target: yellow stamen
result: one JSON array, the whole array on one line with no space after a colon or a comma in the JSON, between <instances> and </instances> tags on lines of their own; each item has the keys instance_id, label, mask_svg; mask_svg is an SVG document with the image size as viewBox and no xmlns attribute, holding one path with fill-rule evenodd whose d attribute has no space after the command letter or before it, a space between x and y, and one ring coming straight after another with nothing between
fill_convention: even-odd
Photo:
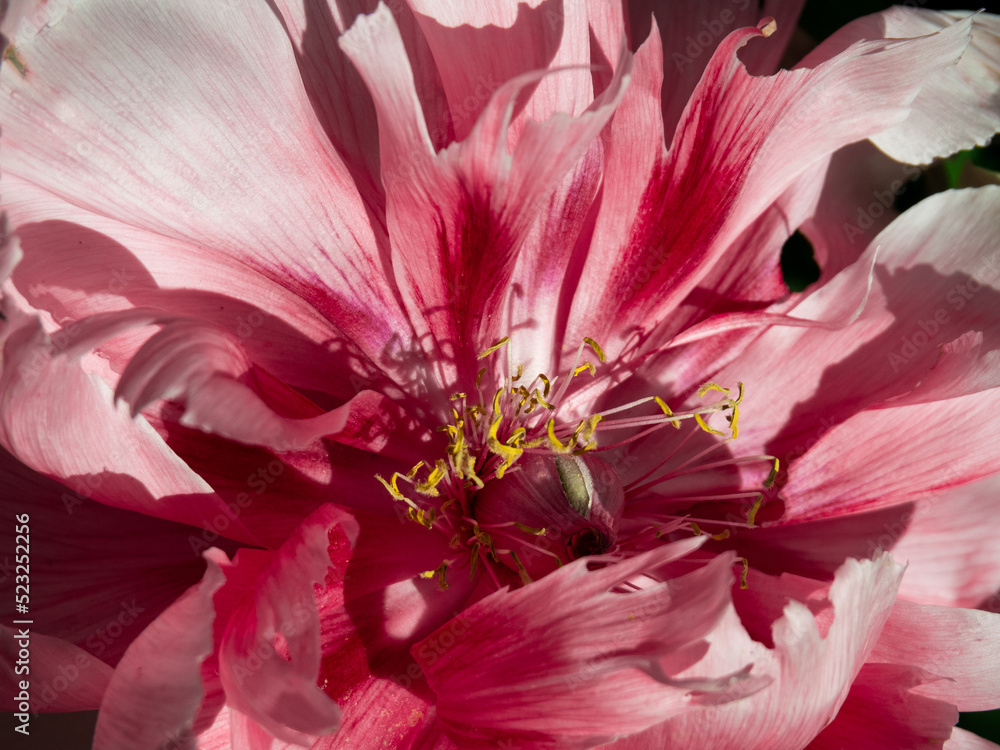
<instances>
[{"instance_id":1,"label":"yellow stamen","mask_svg":"<svg viewBox=\"0 0 1000 750\"><path fill-rule=\"evenodd\" d=\"M583 420L582 420L574 432L569 444L582 444L581 453L596 448L596 443L593 439L597 424L604 419L600 414L595 414Z\"/></svg>"},{"instance_id":2,"label":"yellow stamen","mask_svg":"<svg viewBox=\"0 0 1000 750\"><path fill-rule=\"evenodd\" d=\"M694 416L699 426L706 432L716 435L720 436L724 436L726 434L709 426L707 423L698 412L694 412Z\"/></svg>"},{"instance_id":3,"label":"yellow stamen","mask_svg":"<svg viewBox=\"0 0 1000 750\"><path fill-rule=\"evenodd\" d=\"M758 494L755 499L755 501L748 514L747 523L748 528L755 528L755 519L763 501L763 494Z\"/></svg>"},{"instance_id":4,"label":"yellow stamen","mask_svg":"<svg viewBox=\"0 0 1000 750\"><path fill-rule=\"evenodd\" d=\"M477 355L477 359L483 359L504 346L511 340L506 336L500 339L487 349Z\"/></svg>"},{"instance_id":5,"label":"yellow stamen","mask_svg":"<svg viewBox=\"0 0 1000 750\"><path fill-rule=\"evenodd\" d=\"M522 377L524 369L523 363L518 364L516 375L513 375L512 382L516 382Z\"/></svg>"},{"instance_id":6,"label":"yellow stamen","mask_svg":"<svg viewBox=\"0 0 1000 750\"><path fill-rule=\"evenodd\" d=\"M654 396L654 400L661 409L665 415L669 417L673 417L674 415L672 411L666 403L658 396ZM676 429L680 429L680 424L679 420L674 420L672 423Z\"/></svg>"},{"instance_id":7,"label":"yellow stamen","mask_svg":"<svg viewBox=\"0 0 1000 750\"><path fill-rule=\"evenodd\" d=\"M770 489L774 485L780 469L779 458L774 458L773 466L763 484L765 489Z\"/></svg>"},{"instance_id":8,"label":"yellow stamen","mask_svg":"<svg viewBox=\"0 0 1000 750\"><path fill-rule=\"evenodd\" d=\"M514 522L514 525L521 530L527 533L538 536L543 536L547 533L545 527L537 529L526 525L519 522Z\"/></svg>"},{"instance_id":9,"label":"yellow stamen","mask_svg":"<svg viewBox=\"0 0 1000 750\"><path fill-rule=\"evenodd\" d=\"M436 464L435 468L431 471L425 481L417 485L416 490L421 494L435 497L439 495L436 486L447 474L446 464L443 460L439 459Z\"/></svg>"},{"instance_id":10,"label":"yellow stamen","mask_svg":"<svg viewBox=\"0 0 1000 750\"><path fill-rule=\"evenodd\" d=\"M747 577L749 568L749 563L746 558L742 558L742 570L740 578L740 589L744 590L748 589Z\"/></svg>"},{"instance_id":11,"label":"yellow stamen","mask_svg":"<svg viewBox=\"0 0 1000 750\"><path fill-rule=\"evenodd\" d=\"M547 434L550 445L557 453L566 454L570 453L571 449L569 445L564 445L555 434L555 419L553 418L548 421L547 428Z\"/></svg>"},{"instance_id":12,"label":"yellow stamen","mask_svg":"<svg viewBox=\"0 0 1000 750\"><path fill-rule=\"evenodd\" d=\"M412 501L403 495L399 489L397 483L399 474L394 472L389 483L381 476L376 473L376 478L390 493L395 500L404 502L411 506L415 507Z\"/></svg>"},{"instance_id":13,"label":"yellow stamen","mask_svg":"<svg viewBox=\"0 0 1000 750\"><path fill-rule=\"evenodd\" d=\"M697 524L693 522L689 522L691 529L695 536L701 536L702 532Z\"/></svg>"},{"instance_id":14,"label":"yellow stamen","mask_svg":"<svg viewBox=\"0 0 1000 750\"><path fill-rule=\"evenodd\" d=\"M428 529L432 528L433 524L437 517L436 512L433 508L428 511L418 508L410 507L407 511L407 516L412 520L418 523Z\"/></svg>"},{"instance_id":15,"label":"yellow stamen","mask_svg":"<svg viewBox=\"0 0 1000 750\"><path fill-rule=\"evenodd\" d=\"M590 346L598 356L601 363L606 362L606 358L605 354L599 344L593 339L589 337L584 337L584 342Z\"/></svg>"},{"instance_id":16,"label":"yellow stamen","mask_svg":"<svg viewBox=\"0 0 1000 750\"><path fill-rule=\"evenodd\" d=\"M449 396L449 400L456 400L460 399L465 398L467 394L463 392L459 392Z\"/></svg>"},{"instance_id":17,"label":"yellow stamen","mask_svg":"<svg viewBox=\"0 0 1000 750\"><path fill-rule=\"evenodd\" d=\"M543 396L546 397L549 395L551 388L551 384L548 378L543 373L539 373L538 377L543 383Z\"/></svg>"},{"instance_id":18,"label":"yellow stamen","mask_svg":"<svg viewBox=\"0 0 1000 750\"><path fill-rule=\"evenodd\" d=\"M596 369L594 365L588 361L585 362L574 370L573 375L577 376L586 370L589 370L591 375L594 376L596 375Z\"/></svg>"},{"instance_id":19,"label":"yellow stamen","mask_svg":"<svg viewBox=\"0 0 1000 750\"><path fill-rule=\"evenodd\" d=\"M546 382L545 394L540 393L537 387L534 392L534 396L537 402L544 407L549 410L554 410L555 406L544 399L548 392L548 385Z\"/></svg>"},{"instance_id":20,"label":"yellow stamen","mask_svg":"<svg viewBox=\"0 0 1000 750\"><path fill-rule=\"evenodd\" d=\"M507 446L520 447L520 442L526 435L526 429L522 427L518 427L505 442Z\"/></svg>"},{"instance_id":21,"label":"yellow stamen","mask_svg":"<svg viewBox=\"0 0 1000 750\"><path fill-rule=\"evenodd\" d=\"M532 580L524 567L513 550L509 550L508 552L513 559L518 570L522 583L525 585L532 583Z\"/></svg>"},{"instance_id":22,"label":"yellow stamen","mask_svg":"<svg viewBox=\"0 0 1000 750\"><path fill-rule=\"evenodd\" d=\"M698 398L704 397L709 391L717 391L728 397L730 394L730 390L710 381L704 384L698 389L697 394Z\"/></svg>"},{"instance_id":23,"label":"yellow stamen","mask_svg":"<svg viewBox=\"0 0 1000 750\"><path fill-rule=\"evenodd\" d=\"M441 589L444 590L448 589L449 585L446 581L446 571L448 567L448 562L443 562L438 568L420 573L420 577L424 579L438 578L438 583Z\"/></svg>"},{"instance_id":24,"label":"yellow stamen","mask_svg":"<svg viewBox=\"0 0 1000 750\"><path fill-rule=\"evenodd\" d=\"M496 476L498 479L503 477L505 471L517 461L523 453L523 449L519 447L511 447L500 442L498 435L498 429L502 419L498 413L491 425L487 439L487 446L490 451L501 458L503 462L496 468Z\"/></svg>"}]
</instances>

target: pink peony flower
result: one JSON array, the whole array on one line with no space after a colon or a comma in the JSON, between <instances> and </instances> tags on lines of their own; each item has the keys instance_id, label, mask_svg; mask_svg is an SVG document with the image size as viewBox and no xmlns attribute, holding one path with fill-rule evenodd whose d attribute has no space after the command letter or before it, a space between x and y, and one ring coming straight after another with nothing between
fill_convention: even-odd
<instances>
[{"instance_id":1,"label":"pink peony flower","mask_svg":"<svg viewBox=\"0 0 1000 750\"><path fill-rule=\"evenodd\" d=\"M689 748L996 747L955 726L957 712L1000 707L1000 557L990 523L1000 476L1000 426L989 416L999 400L1000 186L938 193L897 217L892 201L916 166L987 141L1000 127L1000 20L995 16L896 9L850 23L791 70L776 71L802 3L677 2L663 8L595 1L365 3L91 0L14 3L4 21L2 285L0 431L7 506L30 531L31 597L3 623L4 685L21 712L99 709L94 748ZM824 273L806 293L789 294L779 264L782 244L801 227ZM17 664L24 637L6 624L30 616L30 686L22 688Z\"/></svg>"}]
</instances>

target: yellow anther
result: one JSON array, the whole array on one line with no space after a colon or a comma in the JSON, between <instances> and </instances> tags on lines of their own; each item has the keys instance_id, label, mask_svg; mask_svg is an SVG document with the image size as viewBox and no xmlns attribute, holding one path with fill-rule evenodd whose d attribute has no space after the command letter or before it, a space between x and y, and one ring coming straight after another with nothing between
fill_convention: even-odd
<instances>
[{"instance_id":1,"label":"yellow anther","mask_svg":"<svg viewBox=\"0 0 1000 750\"><path fill-rule=\"evenodd\" d=\"M436 464L435 468L431 471L425 481L417 485L416 490L421 494L435 497L439 494L435 487L446 476L447 470L445 462L439 459Z\"/></svg>"},{"instance_id":2,"label":"yellow anther","mask_svg":"<svg viewBox=\"0 0 1000 750\"><path fill-rule=\"evenodd\" d=\"M533 582L531 578L513 550L509 550L508 552L513 559L518 570L521 581L525 586Z\"/></svg>"},{"instance_id":3,"label":"yellow anther","mask_svg":"<svg viewBox=\"0 0 1000 750\"><path fill-rule=\"evenodd\" d=\"M481 380L486 371L486 368L483 368L478 371L476 380L476 384L477 388L481 386Z\"/></svg>"},{"instance_id":4,"label":"yellow anther","mask_svg":"<svg viewBox=\"0 0 1000 750\"><path fill-rule=\"evenodd\" d=\"M522 377L524 369L523 363L518 365L516 374L512 378L512 382L516 382Z\"/></svg>"},{"instance_id":5,"label":"yellow anther","mask_svg":"<svg viewBox=\"0 0 1000 750\"><path fill-rule=\"evenodd\" d=\"M667 404L658 396L654 396L654 400L661 409L665 415L673 418L674 414ZM679 420L674 420L672 423L675 428L680 429L680 424Z\"/></svg>"},{"instance_id":6,"label":"yellow anther","mask_svg":"<svg viewBox=\"0 0 1000 750\"><path fill-rule=\"evenodd\" d=\"M749 567L749 563L746 558L742 558L742 570L740 578L740 589L745 591L748 587L747 578Z\"/></svg>"},{"instance_id":7,"label":"yellow anther","mask_svg":"<svg viewBox=\"0 0 1000 750\"><path fill-rule=\"evenodd\" d=\"M386 481L383 477L377 474L375 475L377 480L386 488L395 500L402 501L412 505L412 502L402 494L396 485L398 474L394 473L391 478L391 483Z\"/></svg>"},{"instance_id":8,"label":"yellow anther","mask_svg":"<svg viewBox=\"0 0 1000 750\"><path fill-rule=\"evenodd\" d=\"M543 536L547 533L545 528L534 528L526 525L519 522L514 522L514 525L521 530L527 533L538 536Z\"/></svg>"},{"instance_id":9,"label":"yellow anther","mask_svg":"<svg viewBox=\"0 0 1000 750\"><path fill-rule=\"evenodd\" d=\"M700 399L702 397L711 391L717 391L728 397L730 394L730 390L710 381L702 385L697 391L697 395Z\"/></svg>"},{"instance_id":10,"label":"yellow anther","mask_svg":"<svg viewBox=\"0 0 1000 750\"><path fill-rule=\"evenodd\" d=\"M770 489L774 485L780 469L780 463L778 458L774 458L772 467L768 475L763 484L766 489Z\"/></svg>"},{"instance_id":11,"label":"yellow anther","mask_svg":"<svg viewBox=\"0 0 1000 750\"><path fill-rule=\"evenodd\" d=\"M446 590L449 586L446 580L446 573L448 566L448 562L443 562L438 568L420 573L421 578L426 579L437 578L439 586L442 590Z\"/></svg>"},{"instance_id":12,"label":"yellow anther","mask_svg":"<svg viewBox=\"0 0 1000 750\"><path fill-rule=\"evenodd\" d=\"M591 347L598 356L599 359L602 363L606 361L606 356L599 344L593 339L589 337L584 337L584 342Z\"/></svg>"},{"instance_id":13,"label":"yellow anther","mask_svg":"<svg viewBox=\"0 0 1000 750\"><path fill-rule=\"evenodd\" d=\"M695 522L690 522L689 524L692 531L695 536L701 536L702 532L699 526Z\"/></svg>"},{"instance_id":14,"label":"yellow anther","mask_svg":"<svg viewBox=\"0 0 1000 750\"><path fill-rule=\"evenodd\" d=\"M551 388L551 384L549 380L545 374L539 373L537 378L542 381L543 385L543 396L547 397L549 395Z\"/></svg>"},{"instance_id":15,"label":"yellow anther","mask_svg":"<svg viewBox=\"0 0 1000 750\"><path fill-rule=\"evenodd\" d=\"M491 556L496 562L498 559L493 546L493 541L489 534L484 531L476 524L473 528L473 534L476 540L476 546L488 548Z\"/></svg>"},{"instance_id":16,"label":"yellow anther","mask_svg":"<svg viewBox=\"0 0 1000 750\"><path fill-rule=\"evenodd\" d=\"M694 414L696 421L701 428L708 433L720 436L724 436L726 434L709 426L699 413L695 412Z\"/></svg>"},{"instance_id":17,"label":"yellow anther","mask_svg":"<svg viewBox=\"0 0 1000 750\"><path fill-rule=\"evenodd\" d=\"M554 417L547 422L547 435L550 445L557 453L566 454L570 453L571 449L569 445L564 445L555 434L555 430L554 428L555 422Z\"/></svg>"},{"instance_id":18,"label":"yellow anther","mask_svg":"<svg viewBox=\"0 0 1000 750\"><path fill-rule=\"evenodd\" d=\"M755 519L763 501L763 494L758 494L748 514L747 523L748 528L755 528Z\"/></svg>"},{"instance_id":19,"label":"yellow anther","mask_svg":"<svg viewBox=\"0 0 1000 750\"><path fill-rule=\"evenodd\" d=\"M594 376L596 375L596 369L594 365L588 361L582 364L575 369L573 373L574 377L575 376L579 375L586 370L589 370L591 375Z\"/></svg>"},{"instance_id":20,"label":"yellow anther","mask_svg":"<svg viewBox=\"0 0 1000 750\"><path fill-rule=\"evenodd\" d=\"M729 421L732 433L732 438L736 439L738 435L739 404L742 402L744 395L744 385L742 382L738 382L738 397L730 402L732 407L733 412Z\"/></svg>"},{"instance_id":21,"label":"yellow anther","mask_svg":"<svg viewBox=\"0 0 1000 750\"><path fill-rule=\"evenodd\" d=\"M554 410L555 406L544 399L548 392L548 382L546 385L544 396L537 387L534 392L534 396L538 404L543 406L549 410Z\"/></svg>"},{"instance_id":22,"label":"yellow anther","mask_svg":"<svg viewBox=\"0 0 1000 750\"><path fill-rule=\"evenodd\" d=\"M406 479L411 480L415 477L419 470L424 466L424 462L420 460L406 475Z\"/></svg>"},{"instance_id":23,"label":"yellow anther","mask_svg":"<svg viewBox=\"0 0 1000 750\"><path fill-rule=\"evenodd\" d=\"M501 420L500 414L493 421L490 428L487 439L487 448L493 453L501 458L503 462L496 468L496 478L502 478L506 470L517 461L523 453L523 449L519 447L511 447L500 442L498 435L498 430Z\"/></svg>"},{"instance_id":24,"label":"yellow anther","mask_svg":"<svg viewBox=\"0 0 1000 750\"><path fill-rule=\"evenodd\" d=\"M520 442L526 435L526 429L522 427L518 427L505 442L509 446L520 447Z\"/></svg>"},{"instance_id":25,"label":"yellow anther","mask_svg":"<svg viewBox=\"0 0 1000 750\"><path fill-rule=\"evenodd\" d=\"M522 448L523 447L526 449L531 449L536 448L546 443L548 437L544 435L540 437L529 441L523 444Z\"/></svg>"},{"instance_id":26,"label":"yellow anther","mask_svg":"<svg viewBox=\"0 0 1000 750\"><path fill-rule=\"evenodd\" d=\"M456 429L455 431L450 433L451 437L451 442L446 450L454 458L459 458L466 449L464 433L461 429Z\"/></svg>"},{"instance_id":27,"label":"yellow anther","mask_svg":"<svg viewBox=\"0 0 1000 750\"><path fill-rule=\"evenodd\" d=\"M502 389L498 389L493 398L493 413L498 416L499 416L501 412L500 401L500 396L505 391L501 388Z\"/></svg>"},{"instance_id":28,"label":"yellow anther","mask_svg":"<svg viewBox=\"0 0 1000 750\"><path fill-rule=\"evenodd\" d=\"M491 346L482 352L478 354L477 359L483 359L501 348L509 342L510 338L506 336L497 341Z\"/></svg>"},{"instance_id":29,"label":"yellow anther","mask_svg":"<svg viewBox=\"0 0 1000 750\"><path fill-rule=\"evenodd\" d=\"M456 400L464 398L468 395L467 394L463 392L459 392L449 396L449 400Z\"/></svg>"},{"instance_id":30,"label":"yellow anther","mask_svg":"<svg viewBox=\"0 0 1000 750\"><path fill-rule=\"evenodd\" d=\"M604 418L599 414L595 414L580 422L573 434L571 439L568 445L582 445L580 452L585 452L596 447L596 443L593 439L597 424Z\"/></svg>"},{"instance_id":31,"label":"yellow anther","mask_svg":"<svg viewBox=\"0 0 1000 750\"><path fill-rule=\"evenodd\" d=\"M720 541L726 539L731 535L729 529L726 529L721 532L713 535L710 538L716 541Z\"/></svg>"},{"instance_id":32,"label":"yellow anther","mask_svg":"<svg viewBox=\"0 0 1000 750\"><path fill-rule=\"evenodd\" d=\"M433 524L437 517L436 512L433 508L428 511L418 508L411 507L407 509L407 516L412 520L418 523L428 529L432 528Z\"/></svg>"}]
</instances>

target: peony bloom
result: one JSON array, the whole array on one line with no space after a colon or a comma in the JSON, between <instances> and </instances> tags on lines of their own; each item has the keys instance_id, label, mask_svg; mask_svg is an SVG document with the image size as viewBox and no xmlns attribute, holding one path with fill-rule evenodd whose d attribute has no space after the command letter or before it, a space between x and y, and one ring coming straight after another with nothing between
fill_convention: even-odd
<instances>
[{"instance_id":1,"label":"peony bloom","mask_svg":"<svg viewBox=\"0 0 1000 750\"><path fill-rule=\"evenodd\" d=\"M1000 556L990 524L1000 480L1000 427L990 416L1000 397L1000 186L939 193L897 217L891 202L916 165L986 142L1000 127L1000 21L993 16L896 9L851 23L791 70L776 72L800 3L713 2L623 5L602 0L368 3L85 0L14 3L4 23L3 204L0 436L10 512L31 517L30 709L56 711L100 708L94 748L783 748L996 747L954 726L958 711L1000 707ZM797 228L811 239L823 276L806 293L789 294L778 264L782 245ZM17 694L18 632L4 629L5 689Z\"/></svg>"}]
</instances>

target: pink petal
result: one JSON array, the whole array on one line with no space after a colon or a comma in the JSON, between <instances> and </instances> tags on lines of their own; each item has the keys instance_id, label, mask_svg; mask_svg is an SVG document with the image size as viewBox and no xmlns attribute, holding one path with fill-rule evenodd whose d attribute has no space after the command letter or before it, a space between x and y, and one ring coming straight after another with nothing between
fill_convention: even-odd
<instances>
[{"instance_id":1,"label":"pink petal","mask_svg":"<svg viewBox=\"0 0 1000 750\"><path fill-rule=\"evenodd\" d=\"M594 99L591 73L585 68L591 64L587 6L582 3L564 3L558 12L538 0L529 3L495 2L488 3L442 2L438 0L411 0L410 5L431 49L447 95L456 141L467 138L492 95L503 83L523 74L546 69L573 68L542 78L512 121L512 132L519 135L529 118L541 122L557 112L580 115Z\"/></svg>"},{"instance_id":2,"label":"pink petal","mask_svg":"<svg viewBox=\"0 0 1000 750\"><path fill-rule=\"evenodd\" d=\"M921 671L908 667L886 664L865 664L855 679L847 698L834 719L808 746L809 750L840 750L847 747L857 750L881 750L888 747L938 747L950 737L954 725L958 718L958 711L951 705L916 694L913 689L925 680Z\"/></svg>"},{"instance_id":3,"label":"pink petal","mask_svg":"<svg viewBox=\"0 0 1000 750\"><path fill-rule=\"evenodd\" d=\"M274 280L219 253L118 222L78 208L33 185L4 174L4 205L25 255L13 274L13 284L33 308L48 311L56 322L82 319L92 314L145 306L170 314L191 316L214 323L238 338L252 360L289 383L305 389L329 393L345 399L378 380L379 368L356 351L343 346L331 352L330 340L342 340L345 335L320 315L308 302ZM104 345L101 350L119 371L134 351Z\"/></svg>"},{"instance_id":4,"label":"pink petal","mask_svg":"<svg viewBox=\"0 0 1000 750\"><path fill-rule=\"evenodd\" d=\"M310 750L349 750L384 747L405 750L412 748L434 748L438 750L452 750L458 748L443 735L437 724L433 704L389 679L372 679L356 688L345 701L343 725L335 735L321 738Z\"/></svg>"},{"instance_id":5,"label":"pink petal","mask_svg":"<svg viewBox=\"0 0 1000 750\"><path fill-rule=\"evenodd\" d=\"M385 197L380 177L378 125L372 98L360 75L335 41L353 24L356 17L371 11L374 5L364 0L352 0L319 6L281 0L274 4L281 14L294 47L306 90L325 132L350 171L372 219L376 240L383 246L389 246L384 224ZM429 46L412 10L403 2L390 4L411 60L415 62L414 72L416 87L434 144L442 148L454 138L454 129L443 85Z\"/></svg>"},{"instance_id":6,"label":"pink petal","mask_svg":"<svg viewBox=\"0 0 1000 750\"><path fill-rule=\"evenodd\" d=\"M170 742L182 743L189 736L194 717L202 696L200 664L213 650L212 630L213 610L212 595L225 581L216 558L223 553L218 552L206 557L208 565L204 578L161 614L128 649L115 671L104 697L98 719L94 742L94 750L127 750L162 746Z\"/></svg>"},{"instance_id":7,"label":"pink petal","mask_svg":"<svg viewBox=\"0 0 1000 750\"><path fill-rule=\"evenodd\" d=\"M749 638L732 608L727 612L720 627L708 636L711 646L705 658L682 674L725 674L736 665L754 660L754 675L772 676L773 682L761 691L738 701L688 712L667 720L648 731L614 743L615 750L644 750L651 747L710 747L714 750L770 750L776 747L796 748L805 746L835 716L891 611L902 569L885 556L875 562L850 560L839 570L828 594L835 615L824 638L820 634L817 620L806 606L792 599L784 608L783 617L772 624L774 651ZM768 587L775 595L783 589L782 579L772 579ZM747 592L736 592L733 596L754 595L755 586Z\"/></svg>"},{"instance_id":8,"label":"pink petal","mask_svg":"<svg viewBox=\"0 0 1000 750\"><path fill-rule=\"evenodd\" d=\"M116 397L129 402L133 416L158 398L179 399L185 403L185 411L180 423L248 444L263 444L277 451L300 450L308 447L321 437L328 437L342 443L376 451L384 450L395 428L389 423L402 417L389 399L372 391L363 391L345 405L325 413L306 399L262 372L254 372L239 340L196 319L172 321L146 342L129 363L117 387Z\"/></svg>"},{"instance_id":9,"label":"pink petal","mask_svg":"<svg viewBox=\"0 0 1000 750\"><path fill-rule=\"evenodd\" d=\"M114 670L104 662L65 640L43 634L32 624L22 625L0 626L0 692L6 705L16 713L29 713L20 709L22 691L31 698L28 702L31 712L48 711L78 711L98 709ZM37 619L33 606L31 619ZM22 683L27 683L26 690Z\"/></svg>"},{"instance_id":10,"label":"pink petal","mask_svg":"<svg viewBox=\"0 0 1000 750\"><path fill-rule=\"evenodd\" d=\"M328 548L328 531L332 525L346 519L343 513L328 505L315 512L268 562L260 574L253 593L238 606L230 617L219 651L219 669L228 704L246 715L277 738L288 742L308 744L318 735L334 731L340 723L340 710L316 685L320 664L319 618L313 588L323 581L331 564Z\"/></svg>"},{"instance_id":11,"label":"pink petal","mask_svg":"<svg viewBox=\"0 0 1000 750\"><path fill-rule=\"evenodd\" d=\"M752 687L740 685L740 675L707 681L679 681L663 673L658 660L699 641L713 629L728 600L731 558L723 557L689 575L627 595L608 592L623 580L655 568L693 548L695 544L679 543L588 573L586 560L574 562L520 590L501 590L474 605L412 649L437 698L438 715L452 739L462 747L493 747L503 741L556 748L580 747L611 738L615 734L638 731L665 717L704 702L732 699ZM712 695L727 689L730 695Z\"/></svg>"},{"instance_id":12,"label":"pink petal","mask_svg":"<svg viewBox=\"0 0 1000 750\"><path fill-rule=\"evenodd\" d=\"M605 124L621 94L628 65L619 66L614 84L583 114L575 118L563 114L526 126L512 155L506 153L508 122L517 94L539 75L512 80L496 91L468 139L434 155L413 87L410 65L393 19L384 7L358 21L340 42L360 69L376 99L381 134L383 179L387 193L387 213L393 245L393 264L407 309L418 334L433 336L438 354L458 364L441 368L446 389L457 374L476 377L476 354L497 338L498 313L521 241L543 202ZM554 139L563 145L556 151L548 146Z\"/></svg>"},{"instance_id":13,"label":"pink petal","mask_svg":"<svg viewBox=\"0 0 1000 750\"><path fill-rule=\"evenodd\" d=\"M164 443L143 419L132 419L125 408L114 408L112 394L103 379L85 370L83 361L70 358L65 339L51 341L42 331L39 322L5 307L8 320L3 331L5 335L0 406L0 443L35 470L71 486L86 487L84 494L99 502L197 526L203 518L225 511L225 506L209 485L188 468ZM229 529L232 537L253 542L252 534L236 520ZM98 357L85 362L94 369L106 364Z\"/></svg>"},{"instance_id":14,"label":"pink petal","mask_svg":"<svg viewBox=\"0 0 1000 750\"><path fill-rule=\"evenodd\" d=\"M145 417L184 461L209 483L226 505L225 513L204 514L199 524L206 530L198 535L198 545L203 549L214 544L218 534L227 535L229 525L235 516L251 531L259 544L273 550L279 547L304 518L330 499L344 506L365 508L373 512L389 514L393 512L392 501L374 475L408 470L416 461L397 461L386 456L328 441L308 450L276 454L266 448L250 446L179 425L182 414L179 406L161 402L145 412Z\"/></svg>"},{"instance_id":15,"label":"pink petal","mask_svg":"<svg viewBox=\"0 0 1000 750\"><path fill-rule=\"evenodd\" d=\"M916 604L900 600L896 604L868 661L879 663L912 665L925 670L938 678L914 689L919 695L953 704L961 711L977 711L997 708L1000 695L1000 654L995 645L1000 634L1000 614L964 609Z\"/></svg>"},{"instance_id":16,"label":"pink petal","mask_svg":"<svg viewBox=\"0 0 1000 750\"><path fill-rule=\"evenodd\" d=\"M1000 549L989 524L982 523L995 511L997 497L1000 492L1000 477L994 475L978 482L954 488L916 503L904 517L907 522L892 550L895 559L909 566L899 591L902 598L919 603L956 607L974 607L1000 588ZM896 527L884 530L892 540Z\"/></svg>"},{"instance_id":17,"label":"pink petal","mask_svg":"<svg viewBox=\"0 0 1000 750\"><path fill-rule=\"evenodd\" d=\"M25 28L15 41L31 76L11 81L1 104L5 126L5 172L23 176L82 207L227 256L232 264L245 264L295 291L341 328L351 341L375 359L395 333L407 329L392 289L384 283L383 262L361 200L347 170L322 133L300 79L291 45L276 14L264 1L236 6L190 2L148 7L118 0L106 0L65 14L36 34Z\"/></svg>"},{"instance_id":18,"label":"pink petal","mask_svg":"<svg viewBox=\"0 0 1000 750\"><path fill-rule=\"evenodd\" d=\"M998 472L997 453L1000 443L1000 429L981 429L982 421L974 417L977 410L1000 404L1000 388L988 392L925 404L865 411L832 428L800 459L790 467L788 484L782 490L787 503L783 521L799 521L880 508L931 495ZM900 427L924 420L935 426L935 430L917 434L905 441L905 451L886 456L889 447L900 448ZM955 414L970 416L956 419ZM972 434L973 426L980 431Z\"/></svg>"},{"instance_id":19,"label":"pink petal","mask_svg":"<svg viewBox=\"0 0 1000 750\"><path fill-rule=\"evenodd\" d=\"M322 747L349 747L351 742L362 745L404 747L431 732L435 725L433 697L417 664L410 655L410 648L462 609L475 583L464 566L455 566L446 573L447 588L443 590L436 578L424 575L455 555L445 537L408 522L401 525L399 519L356 512L360 530L352 545L343 533L331 533L330 553L335 565L320 596L321 683L326 693L336 700L343 710L343 723L337 738Z\"/></svg>"},{"instance_id":20,"label":"pink petal","mask_svg":"<svg viewBox=\"0 0 1000 750\"><path fill-rule=\"evenodd\" d=\"M857 260L875 238L899 213L894 207L897 199L920 174L919 168L892 160L869 141L861 141L841 149L830 156L822 196L812 216L802 227L802 232L811 241L815 258L821 270L819 285L829 281L841 270Z\"/></svg>"},{"instance_id":21,"label":"pink petal","mask_svg":"<svg viewBox=\"0 0 1000 750\"><path fill-rule=\"evenodd\" d=\"M911 105L909 115L902 123L870 138L877 146L895 160L912 164L928 164L936 158L948 156L958 151L985 145L1000 128L1000 113L995 104L1000 91L1000 76L996 68L1000 55L1000 16L981 13L973 17L971 42L958 63L929 75ZM929 35L956 24L969 16L968 12L943 12L905 7L896 7L852 21L825 41L801 63L810 66L840 52L859 40L894 39Z\"/></svg>"},{"instance_id":22,"label":"pink petal","mask_svg":"<svg viewBox=\"0 0 1000 750\"><path fill-rule=\"evenodd\" d=\"M950 739L944 745L944 750L994 750L1000 746L973 733L955 726Z\"/></svg>"},{"instance_id":23,"label":"pink petal","mask_svg":"<svg viewBox=\"0 0 1000 750\"><path fill-rule=\"evenodd\" d=\"M998 383L990 363L1000 345L1000 331L994 331L997 270L992 260L995 220L1000 214L1000 190L993 188L941 193L919 203L883 231L861 259L791 310L796 317L826 317L843 309L848 296L862 291L860 272L874 259L874 282L864 310L855 322L838 330L776 327L766 332L714 378L745 382L748 396L740 435L747 449L778 455L786 466L805 452L818 449L817 441L832 428L850 431L849 442L866 441L866 473L839 472L839 482L847 483L874 478L871 457L898 457L896 451L886 455L873 446L880 439L871 425L880 424L888 431L893 414L903 414L909 400L918 403L982 392ZM983 332L983 344L975 349L968 338L956 342L971 329ZM934 440L935 429L917 435L916 440ZM770 365L777 357L786 364L777 371ZM946 375L960 368L965 370L959 380ZM945 358L940 358L940 345L948 345ZM942 401L932 408L951 409ZM942 374L934 375L933 367L943 367ZM985 461L988 452L974 452ZM898 411L884 410L899 403Z\"/></svg>"},{"instance_id":24,"label":"pink petal","mask_svg":"<svg viewBox=\"0 0 1000 750\"><path fill-rule=\"evenodd\" d=\"M624 230L608 231L608 250L589 254L571 316L571 339L585 335L597 338L611 355L617 354L623 342L612 340L616 331L643 329L666 317L699 281L732 241L808 167L840 147L898 123L927 75L953 62L961 53L969 29L966 22L929 37L900 43L873 42L856 46L812 70L784 71L770 78L749 76L735 54L758 31L748 29L731 34L718 48L690 102L666 156L658 146L653 169L634 172L623 186L605 184L605 191L623 190L628 198L615 206L618 216L623 202L630 206ZM620 218L603 219L603 210L594 237L602 237L602 222L621 223ZM719 194L718 185L730 185L728 192Z\"/></svg>"},{"instance_id":25,"label":"pink petal","mask_svg":"<svg viewBox=\"0 0 1000 750\"><path fill-rule=\"evenodd\" d=\"M660 34L665 52L663 75L665 80L662 119L667 133L673 132L715 49L729 33L743 27L755 27L762 19L770 17L776 21L777 29L768 41L751 43L740 56L754 75L771 75L777 71L780 59L797 24L798 17L804 4L803 0L769 0L764 3L743 2L728 0L681 0L666 4L648 0L629 3L631 39L635 47L650 32ZM650 14L655 15L655 25L650 29Z\"/></svg>"}]
</instances>

